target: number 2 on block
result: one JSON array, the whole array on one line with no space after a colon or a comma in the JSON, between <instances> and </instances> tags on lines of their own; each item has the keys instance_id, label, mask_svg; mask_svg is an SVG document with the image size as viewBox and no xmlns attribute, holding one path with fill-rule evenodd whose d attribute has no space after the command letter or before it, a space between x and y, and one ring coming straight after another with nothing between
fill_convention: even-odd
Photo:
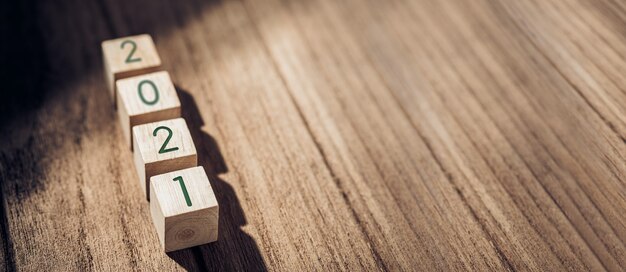
<instances>
[{"instance_id":1,"label":"number 2 on block","mask_svg":"<svg viewBox=\"0 0 626 272\"><path fill-rule=\"evenodd\" d=\"M165 126L158 126L153 132L153 136L157 137L157 132L160 130L166 130L168 133L168 135L166 139L159 150L158 153L161 154L178 150L180 148L176 147L166 148L167 144L168 144L172 137L173 133L171 129Z\"/></svg>"},{"instance_id":2,"label":"number 2 on block","mask_svg":"<svg viewBox=\"0 0 626 272\"><path fill-rule=\"evenodd\" d=\"M125 61L125 63L129 63L142 61L141 60L141 58L137 57L133 58L133 54L134 54L137 48L137 46L135 42L131 40L126 40L122 42L120 47L123 49L125 45L126 44L130 44L132 47L130 52Z\"/></svg>"},{"instance_id":3,"label":"number 2 on block","mask_svg":"<svg viewBox=\"0 0 626 272\"><path fill-rule=\"evenodd\" d=\"M192 206L192 204L190 198L183 180L182 176L178 176L173 179L175 181L179 181L180 186L183 192L187 206Z\"/></svg>"}]
</instances>

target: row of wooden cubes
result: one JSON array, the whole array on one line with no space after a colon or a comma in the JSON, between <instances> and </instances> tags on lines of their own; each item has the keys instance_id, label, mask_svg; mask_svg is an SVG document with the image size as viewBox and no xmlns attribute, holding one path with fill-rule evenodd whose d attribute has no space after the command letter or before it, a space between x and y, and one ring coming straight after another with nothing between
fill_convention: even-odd
<instances>
[{"instance_id":1,"label":"row of wooden cubes","mask_svg":"<svg viewBox=\"0 0 626 272\"><path fill-rule=\"evenodd\" d=\"M163 249L167 252L216 241L218 236L218 204L206 173L202 167L197 165L197 153L188 127L181 115L181 105L173 83L167 71L160 71L161 62L153 41L149 35L139 35L101 42L106 76L109 90L119 117L126 143L132 150L141 188L150 204L150 212Z\"/></svg>"}]
</instances>

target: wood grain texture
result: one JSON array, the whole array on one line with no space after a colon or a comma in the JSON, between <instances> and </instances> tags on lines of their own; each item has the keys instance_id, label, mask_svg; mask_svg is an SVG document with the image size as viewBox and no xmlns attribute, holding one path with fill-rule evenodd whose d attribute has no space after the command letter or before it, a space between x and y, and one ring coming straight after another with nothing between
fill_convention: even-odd
<instances>
[{"instance_id":1,"label":"wood grain texture","mask_svg":"<svg viewBox=\"0 0 626 272\"><path fill-rule=\"evenodd\" d=\"M37 11L38 46L33 56L44 56L46 65L35 66L42 75L41 103L15 112L2 126L0 162L4 215L1 245L8 270L262 270L287 271L318 270L440 270L622 271L626 264L626 78L622 72L626 66L626 5L619 1L508 1L302 0L180 1L65 0L55 4L30 0ZM220 206L219 240L215 243L166 254L162 253L133 164L108 95L99 45L102 40L148 32L153 38L164 66L177 88L182 111L197 147L199 165L205 167Z\"/></svg>"}]
</instances>

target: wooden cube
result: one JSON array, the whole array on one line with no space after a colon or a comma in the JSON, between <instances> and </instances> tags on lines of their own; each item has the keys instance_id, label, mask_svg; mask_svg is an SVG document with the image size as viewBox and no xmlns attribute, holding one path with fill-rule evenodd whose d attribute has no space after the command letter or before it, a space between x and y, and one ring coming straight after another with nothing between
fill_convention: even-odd
<instances>
[{"instance_id":1,"label":"wooden cube","mask_svg":"<svg viewBox=\"0 0 626 272\"><path fill-rule=\"evenodd\" d=\"M167 173L150 178L150 211L163 249L167 252L213 242L218 239L218 229L219 207L205 170L200 166Z\"/></svg>"},{"instance_id":2,"label":"wooden cube","mask_svg":"<svg viewBox=\"0 0 626 272\"><path fill-rule=\"evenodd\" d=\"M189 130L184 119L178 118L140 125L133 127L134 155L135 164L143 191L146 193L146 197L149 201L149 180L151 176L162 174L169 172L197 166L197 159L196 150Z\"/></svg>"},{"instance_id":3,"label":"wooden cube","mask_svg":"<svg viewBox=\"0 0 626 272\"><path fill-rule=\"evenodd\" d=\"M131 131L134 126L153 122L176 118L181 116L180 102L175 89L168 72L162 71L123 79L116 82L117 89L118 113L119 118L124 134L126 142L132 149L132 135Z\"/></svg>"},{"instance_id":4,"label":"wooden cube","mask_svg":"<svg viewBox=\"0 0 626 272\"><path fill-rule=\"evenodd\" d=\"M116 102L115 81L120 79L142 74L147 73L154 72L160 69L161 61L151 36L144 34L142 35L132 36L104 41L101 45L103 54L105 69L105 74L109 90L115 106L117 106Z\"/></svg>"}]
</instances>

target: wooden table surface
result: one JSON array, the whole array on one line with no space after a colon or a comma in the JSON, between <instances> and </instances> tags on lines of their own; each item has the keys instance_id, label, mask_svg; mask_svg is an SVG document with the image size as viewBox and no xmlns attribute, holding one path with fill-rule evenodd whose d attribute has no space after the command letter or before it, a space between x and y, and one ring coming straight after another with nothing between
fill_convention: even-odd
<instances>
[{"instance_id":1,"label":"wooden table surface","mask_svg":"<svg viewBox=\"0 0 626 272\"><path fill-rule=\"evenodd\" d=\"M624 271L626 263L626 3L617 0L535 1L426 1L330 0L308 1L249 0L239 1L157 0L46 1L28 0L3 4L3 33L12 35L2 42L7 85L3 83L0 167L2 202L1 259L7 270L37 271L106 270L114 271L223 270L268 270L293 271L449 270ZM166 254L161 251L132 160L106 89L100 46L102 40L142 33L152 34L165 68L173 77L199 153L200 164L208 171L220 206L220 242Z\"/></svg>"}]
</instances>

